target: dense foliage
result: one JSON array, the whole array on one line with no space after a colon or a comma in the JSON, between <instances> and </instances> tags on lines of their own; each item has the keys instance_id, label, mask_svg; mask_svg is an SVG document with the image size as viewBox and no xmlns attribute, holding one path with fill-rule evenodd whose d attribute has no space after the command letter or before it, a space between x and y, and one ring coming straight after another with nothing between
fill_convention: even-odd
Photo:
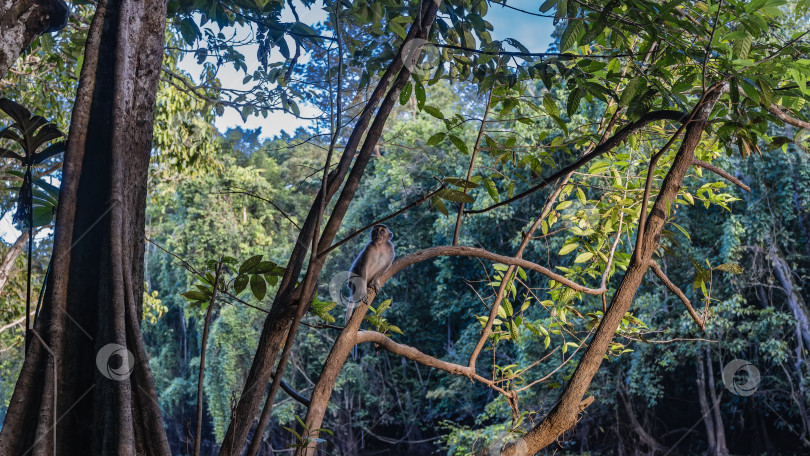
<instances>
[{"instance_id":1,"label":"dense foliage","mask_svg":"<svg viewBox=\"0 0 810 456\"><path fill-rule=\"evenodd\" d=\"M536 14L557 25L554 45L541 54L512 39L493 40L486 12L500 4L480 1L444 3L431 36L437 53L404 84L340 229L336 241L404 207L414 206L385 222L394 231L397 256L456 243L508 256L519 255L582 287L603 285L608 294L582 292L525 268L465 256L438 256L398 272L383 288L363 326L445 362L466 365L492 312L492 331L474 368L492 384L429 367L371 344L360 344L360 358L347 360L334 386L320 436L335 455L395 451L399 454L497 454L504 442L538 424L559 399L634 257L638 225L676 160L680 115L688 116L712 86L728 84L694 157L710 166L692 166L668 213L654 261L683 297L649 271L591 383L579 422L548 453L799 454L810 448L807 281L810 273L810 174L806 131L781 121L785 112L800 124L809 117L808 2L584 2L548 0ZM417 2L326 2L324 23L284 22L285 2L199 2L171 2L164 75L159 90L147 213L143 331L172 452L188 455L193 444L201 350L205 351L203 454L217 454L248 376L265 321L302 225L322 187L324 158L347 143L351 128L414 21ZM65 128L76 77L67 62L78 61L90 10L78 5L67 37L42 37L2 85L4 93ZM314 297L295 338L284 379L287 387L308 398L342 329L344 308L330 280L348 269L367 238L365 232L334 249L326 259ZM235 108L243 117L300 114L303 105L323 113L312 126L264 140L257 129L214 130L214 116ZM284 392L276 400L261 455L305 444L307 407ZM24 351L19 323L0 330L0 420L4 415ZM5 325L24 316L25 253L14 260L13 273L0 294L0 322ZM613 148L568 173L555 174L627 126L644 123ZM761 376L751 396L730 391L747 377L723 372L735 358L751 363ZM34 251L34 284L41 284L49 259L49 233L44 229ZM233 30L252 30L259 66L250 69ZM218 74L227 65L239 72L246 90L231 89ZM187 51L201 64L201 75L184 74L177 61ZM13 213L19 183L9 179L0 207ZM53 88L42 96L31 95L35 83ZM684 309L683 298L698 310L694 318ZM206 344L203 340L208 313L213 316ZM671 114L647 123L646 118L663 110ZM710 165L728 171L731 179L711 172ZM317 6L307 0L288 8Z\"/></svg>"}]
</instances>

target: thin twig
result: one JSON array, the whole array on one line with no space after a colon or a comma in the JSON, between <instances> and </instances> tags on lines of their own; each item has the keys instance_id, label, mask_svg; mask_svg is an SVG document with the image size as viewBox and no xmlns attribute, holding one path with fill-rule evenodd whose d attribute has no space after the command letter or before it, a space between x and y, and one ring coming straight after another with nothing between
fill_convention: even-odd
<instances>
[{"instance_id":1,"label":"thin twig","mask_svg":"<svg viewBox=\"0 0 810 456\"><path fill-rule=\"evenodd\" d=\"M749 192L751 191L750 187L726 171L716 166L706 162L700 160L694 159L693 161L693 165L706 169L722 177L743 189L744 191Z\"/></svg>"},{"instance_id":2,"label":"thin twig","mask_svg":"<svg viewBox=\"0 0 810 456\"><path fill-rule=\"evenodd\" d=\"M653 271L665 285L669 289L680 299L686 308L689 314L701 330L705 331L705 319L706 315L704 314L703 318L699 317L697 313L694 309L689 300L681 290L672 282L669 279L654 260L651 260L649 264Z\"/></svg>"}]
</instances>

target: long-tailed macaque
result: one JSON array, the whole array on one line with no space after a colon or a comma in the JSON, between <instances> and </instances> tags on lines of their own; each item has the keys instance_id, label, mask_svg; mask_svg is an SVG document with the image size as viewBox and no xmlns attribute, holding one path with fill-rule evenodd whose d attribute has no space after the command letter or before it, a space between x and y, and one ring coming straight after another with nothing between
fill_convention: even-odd
<instances>
[{"instance_id":1,"label":"long-tailed macaque","mask_svg":"<svg viewBox=\"0 0 810 456\"><path fill-rule=\"evenodd\" d=\"M392 263L395 255L394 245L391 241L393 233L386 225L378 224L373 227L370 235L370 239L351 266L350 273L353 278L358 277L363 280L349 280L348 287L352 294L347 309L345 321L348 323L353 311L355 303L365 296L366 287L370 287L378 293L380 286L379 279ZM356 358L356 346L352 351L354 360ZM362 287L358 294L357 286Z\"/></svg>"}]
</instances>

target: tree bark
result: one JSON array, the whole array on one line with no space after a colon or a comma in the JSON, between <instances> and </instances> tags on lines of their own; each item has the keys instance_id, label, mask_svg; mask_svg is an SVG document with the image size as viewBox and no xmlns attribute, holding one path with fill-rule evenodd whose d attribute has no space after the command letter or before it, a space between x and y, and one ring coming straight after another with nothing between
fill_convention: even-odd
<instances>
[{"instance_id":1,"label":"tree bark","mask_svg":"<svg viewBox=\"0 0 810 456\"><path fill-rule=\"evenodd\" d=\"M633 405L630 399L629 394L621 380L617 386L617 395L619 400L623 405L629 419L629 425L638 437L639 441L647 447L649 454L653 455L657 453L666 453L668 448L661 444L651 435L647 431L638 420L633 409Z\"/></svg>"},{"instance_id":2,"label":"tree bark","mask_svg":"<svg viewBox=\"0 0 810 456\"><path fill-rule=\"evenodd\" d=\"M324 247L332 244L381 134L384 126L402 88L411 76L411 70L404 66L405 58L401 48L379 82L359 118L345 146L340 160L335 170L329 173L326 185L326 192L318 194L303 225L272 306L265 321L253 362L221 447L219 456L236 456L242 453L244 445L261 403L264 390L271 377L274 362L280 350L287 332L297 330L290 325L298 306L309 306L317 285L317 281L327 256L318 254ZM422 22L412 24L403 46L417 39L424 39L430 29L437 10L441 1L423 2L421 12ZM345 183L317 245L321 246L318 252L312 252L306 274L301 284L296 286L308 252L319 235L317 231L324 209L346 179ZM347 178L351 162L365 132L365 140ZM283 376L284 366L279 366L275 375ZM269 405L274 398L270 396L266 401ZM373 113L379 102L379 109Z\"/></svg>"},{"instance_id":3,"label":"tree bark","mask_svg":"<svg viewBox=\"0 0 810 456\"><path fill-rule=\"evenodd\" d=\"M2 291L11 274L11 270L17 257L19 256L28 239L28 231L25 229L5 254L1 263L0 264L0 295L2 295Z\"/></svg>"},{"instance_id":4,"label":"tree bark","mask_svg":"<svg viewBox=\"0 0 810 456\"><path fill-rule=\"evenodd\" d=\"M706 363L708 373L707 378L708 392L711 400L715 434L715 454L718 456L725 456L729 454L727 447L724 428L724 424L720 410L720 404L716 389L714 378L714 370L712 364L712 358L709 349L705 347Z\"/></svg>"},{"instance_id":5,"label":"tree bark","mask_svg":"<svg viewBox=\"0 0 810 456\"><path fill-rule=\"evenodd\" d=\"M710 88L699 101L686 127L682 143L668 172L645 225L643 236L641 251L634 254L626 273L612 298L610 306L574 373L556 405L540 423L511 444L504 447L501 454L505 456L514 456L520 454L533 454L552 443L558 436L576 424L580 403L593 377L598 370L605 354L622 319L628 310L647 271L653 254L659 245L660 236L664 226L667 209L677 196L687 172L692 165L695 151L707 123L709 116L721 94L727 89L727 83L721 83Z\"/></svg>"},{"instance_id":6,"label":"tree bark","mask_svg":"<svg viewBox=\"0 0 810 456\"><path fill-rule=\"evenodd\" d=\"M31 346L18 380L0 436L0 454L9 455L164 455L170 454L140 329L142 312L144 235L147 173L151 148L155 100L163 52L166 6L163 0L100 0L88 34L83 65L64 159L62 185L54 236L53 258L41 315L32 331Z\"/></svg>"},{"instance_id":7,"label":"tree bark","mask_svg":"<svg viewBox=\"0 0 810 456\"><path fill-rule=\"evenodd\" d=\"M28 47L38 36L44 33L56 31L64 27L67 23L69 10L63 0L7 0L0 3L0 78L4 77L16 61L22 51Z\"/></svg>"},{"instance_id":8,"label":"tree bark","mask_svg":"<svg viewBox=\"0 0 810 456\"><path fill-rule=\"evenodd\" d=\"M706 378L705 367L703 361L703 356L698 349L696 360L696 383L701 415L706 431L708 447L707 455L716 453L716 437L715 428L712 411L709 404L706 394Z\"/></svg>"},{"instance_id":9,"label":"tree bark","mask_svg":"<svg viewBox=\"0 0 810 456\"><path fill-rule=\"evenodd\" d=\"M788 306L793 314L796 321L797 328L801 338L799 342L804 344L805 349L810 350L810 323L806 303L793 282L792 271L788 263L782 256L777 246L774 244L769 249L767 253L772 263L774 272L786 294Z\"/></svg>"}]
</instances>

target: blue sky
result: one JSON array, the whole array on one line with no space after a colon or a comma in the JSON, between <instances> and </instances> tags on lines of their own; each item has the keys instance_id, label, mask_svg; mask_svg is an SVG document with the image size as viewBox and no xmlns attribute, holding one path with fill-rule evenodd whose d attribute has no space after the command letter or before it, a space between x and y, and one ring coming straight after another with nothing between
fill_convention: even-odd
<instances>
[{"instance_id":1,"label":"blue sky","mask_svg":"<svg viewBox=\"0 0 810 456\"><path fill-rule=\"evenodd\" d=\"M551 18L532 17L491 2L486 19L493 24L492 38L498 40L514 37L533 52L544 52L551 41L551 34L554 29ZM245 123L234 109L226 109L224 115L217 118L215 124L218 130L223 131L237 126L248 129L262 128L261 138L273 137L283 130L292 133L297 127L309 125L308 121L302 121L289 114L273 113L266 120L260 116L250 116ZM219 76L224 88L244 88L242 81L245 74L235 71L232 67L228 66L221 69ZM302 21L308 23L325 20L325 13L318 7L308 10L299 6L298 11ZM240 49L245 56L249 71L252 72L258 65L255 46L246 46ZM535 0L507 0L510 6L537 13L539 3ZM200 73L200 68L190 55L179 66L196 78ZM317 110L306 106L301 106L303 116L313 116L318 114ZM284 21L293 21L292 13L285 11L282 17ZM239 35L244 36L250 32L242 30ZM306 64L306 59L301 59L300 64Z\"/></svg>"}]
</instances>

